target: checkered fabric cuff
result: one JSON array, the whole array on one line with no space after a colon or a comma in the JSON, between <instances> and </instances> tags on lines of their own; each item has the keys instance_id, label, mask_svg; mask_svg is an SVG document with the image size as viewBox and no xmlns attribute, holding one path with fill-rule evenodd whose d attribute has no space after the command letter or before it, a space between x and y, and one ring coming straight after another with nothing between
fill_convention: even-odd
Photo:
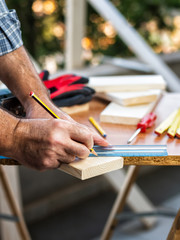
<instances>
[{"instance_id":1,"label":"checkered fabric cuff","mask_svg":"<svg viewBox=\"0 0 180 240\"><path fill-rule=\"evenodd\" d=\"M1 56L13 51L23 45L22 39L21 36L20 23L19 21L15 10L11 10L3 12L2 12L0 8L0 56Z\"/></svg>"}]
</instances>

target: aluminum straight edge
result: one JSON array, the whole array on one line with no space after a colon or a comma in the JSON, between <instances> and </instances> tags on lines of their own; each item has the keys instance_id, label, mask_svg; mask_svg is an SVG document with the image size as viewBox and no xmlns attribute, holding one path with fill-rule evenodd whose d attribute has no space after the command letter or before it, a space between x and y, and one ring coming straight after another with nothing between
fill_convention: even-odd
<instances>
[{"instance_id":1,"label":"aluminum straight edge","mask_svg":"<svg viewBox=\"0 0 180 240\"><path fill-rule=\"evenodd\" d=\"M167 150L167 145L113 145L105 147L100 146L96 145L92 148L100 151L105 151L109 150L113 151L114 150L159 150L157 149L163 150Z\"/></svg>"},{"instance_id":2,"label":"aluminum straight edge","mask_svg":"<svg viewBox=\"0 0 180 240\"><path fill-rule=\"evenodd\" d=\"M98 157L153 157L168 156L168 153L166 151L162 151L160 152L130 152L132 153L128 152L124 152L112 153L99 153L97 152ZM94 155L90 154L89 157L94 157Z\"/></svg>"}]
</instances>

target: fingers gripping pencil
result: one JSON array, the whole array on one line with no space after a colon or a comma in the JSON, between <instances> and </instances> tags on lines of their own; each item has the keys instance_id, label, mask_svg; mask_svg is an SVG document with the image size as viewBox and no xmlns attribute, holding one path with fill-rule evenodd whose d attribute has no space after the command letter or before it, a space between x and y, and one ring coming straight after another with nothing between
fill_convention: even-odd
<instances>
[{"instance_id":1,"label":"fingers gripping pencil","mask_svg":"<svg viewBox=\"0 0 180 240\"><path fill-rule=\"evenodd\" d=\"M60 119L60 117L55 114L44 102L41 102L43 101L39 99L39 97L34 94L35 93L31 91L30 94L31 97L45 109L49 114L55 118ZM95 149L91 148L90 151L91 152L96 156L97 156L97 153L93 150Z\"/></svg>"}]
</instances>

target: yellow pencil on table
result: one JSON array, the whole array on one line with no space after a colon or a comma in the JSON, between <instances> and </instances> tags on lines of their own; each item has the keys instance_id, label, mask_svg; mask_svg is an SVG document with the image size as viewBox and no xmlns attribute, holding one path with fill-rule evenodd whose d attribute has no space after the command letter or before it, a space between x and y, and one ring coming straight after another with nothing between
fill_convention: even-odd
<instances>
[{"instance_id":1,"label":"yellow pencil on table","mask_svg":"<svg viewBox=\"0 0 180 240\"><path fill-rule=\"evenodd\" d=\"M93 117L89 117L89 120L92 124L104 138L107 136L107 135L103 129L101 127L95 120Z\"/></svg>"},{"instance_id":2,"label":"yellow pencil on table","mask_svg":"<svg viewBox=\"0 0 180 240\"><path fill-rule=\"evenodd\" d=\"M53 112L44 102L43 103L41 99L40 101L40 98L34 94L35 93L31 91L30 94L31 97L45 109L49 114L55 118L60 119L60 117ZM97 153L93 150L95 149L91 148L90 151L91 152L96 156L97 156Z\"/></svg>"}]
</instances>

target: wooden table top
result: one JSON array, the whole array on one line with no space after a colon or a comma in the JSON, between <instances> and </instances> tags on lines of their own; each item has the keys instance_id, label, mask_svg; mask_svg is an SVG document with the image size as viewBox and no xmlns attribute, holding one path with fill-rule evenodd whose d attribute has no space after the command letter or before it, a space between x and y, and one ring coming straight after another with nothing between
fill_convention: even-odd
<instances>
[{"instance_id":1,"label":"wooden table top","mask_svg":"<svg viewBox=\"0 0 180 240\"><path fill-rule=\"evenodd\" d=\"M166 118L176 109L180 106L180 94L176 93L166 93L160 100L156 107L154 111L157 115L157 119L154 126L146 131L146 133L141 133L135 138L131 144L136 145L150 145L163 144L167 145L168 156L164 157L124 157L124 165L180 165L180 139L175 138L171 139L165 134L158 136L154 133L154 129ZM92 126L87 119L91 116L95 118L97 122L99 122L102 127L107 134L107 139L110 144L123 145L127 144L127 141L132 135L136 129L136 126L131 125L127 125L107 123L100 123L99 119L100 113L103 109L107 106L108 102L94 97L90 104L90 108L88 112L84 112L72 115L72 118L78 122L92 127Z\"/></svg>"}]
</instances>

